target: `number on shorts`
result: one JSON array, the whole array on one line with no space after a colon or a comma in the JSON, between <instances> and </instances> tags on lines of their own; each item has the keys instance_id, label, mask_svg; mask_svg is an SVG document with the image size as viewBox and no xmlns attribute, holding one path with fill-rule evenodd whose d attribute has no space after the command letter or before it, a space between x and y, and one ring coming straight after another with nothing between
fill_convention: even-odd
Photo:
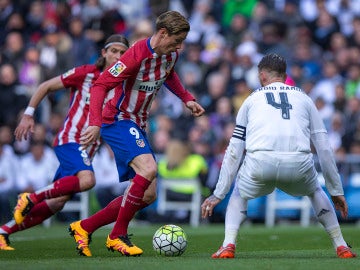
<instances>
[{"instance_id":1,"label":"number on shorts","mask_svg":"<svg viewBox=\"0 0 360 270\"><path fill-rule=\"evenodd\" d=\"M292 106L288 101L287 93L281 92L279 94L280 99L280 103L278 103L275 101L274 94L272 93L266 93L266 95L267 103L277 109L281 109L281 114L283 119L290 119L290 109L292 109Z\"/></svg>"},{"instance_id":2,"label":"number on shorts","mask_svg":"<svg viewBox=\"0 0 360 270\"><path fill-rule=\"evenodd\" d=\"M135 136L136 139L139 139L140 136L138 130L135 128L133 127L129 129L130 134Z\"/></svg>"}]
</instances>

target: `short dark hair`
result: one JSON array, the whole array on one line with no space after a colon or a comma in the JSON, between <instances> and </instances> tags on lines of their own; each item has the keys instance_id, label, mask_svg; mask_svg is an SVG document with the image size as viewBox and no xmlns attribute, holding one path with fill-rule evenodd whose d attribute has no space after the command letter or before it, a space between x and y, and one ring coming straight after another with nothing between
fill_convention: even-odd
<instances>
[{"instance_id":1,"label":"short dark hair","mask_svg":"<svg viewBox=\"0 0 360 270\"><path fill-rule=\"evenodd\" d=\"M264 69L268 71L271 71L276 72L280 75L285 75L286 73L287 66L286 61L283 57L279 55L274 53L271 53L264 56L259 63L258 66L259 71Z\"/></svg>"}]
</instances>

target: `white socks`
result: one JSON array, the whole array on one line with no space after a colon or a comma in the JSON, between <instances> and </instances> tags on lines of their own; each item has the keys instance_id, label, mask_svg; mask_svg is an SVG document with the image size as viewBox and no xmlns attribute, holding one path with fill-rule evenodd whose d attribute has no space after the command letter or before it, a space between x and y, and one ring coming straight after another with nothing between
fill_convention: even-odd
<instances>
[{"instance_id":1,"label":"white socks","mask_svg":"<svg viewBox=\"0 0 360 270\"><path fill-rule=\"evenodd\" d=\"M237 188L236 189L236 185L230 197L228 205L226 210L225 223L225 237L223 243L224 248L227 244L232 244L236 245L236 240L239 228L241 224L245 221L247 217L246 213L247 209L247 201L241 198Z\"/></svg>"},{"instance_id":2,"label":"white socks","mask_svg":"<svg viewBox=\"0 0 360 270\"><path fill-rule=\"evenodd\" d=\"M331 239L333 245L335 249L339 246L347 246L347 245L342 235L339 223L334 209L329 199L325 193L320 186L319 186L312 196L309 196L310 199L315 212L315 214L319 221L324 227L326 231L329 235Z\"/></svg>"}]
</instances>

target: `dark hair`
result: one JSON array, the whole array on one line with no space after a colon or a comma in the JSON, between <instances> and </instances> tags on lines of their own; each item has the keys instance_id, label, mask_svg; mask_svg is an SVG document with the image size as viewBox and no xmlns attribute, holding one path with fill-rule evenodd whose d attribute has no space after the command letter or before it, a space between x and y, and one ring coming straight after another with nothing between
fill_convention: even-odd
<instances>
[{"instance_id":1,"label":"dark hair","mask_svg":"<svg viewBox=\"0 0 360 270\"><path fill-rule=\"evenodd\" d=\"M274 72L278 73L278 75L284 76L286 73L287 65L285 59L281 56L277 54L273 53L272 53L264 56L261 60L258 65L258 69L259 71L264 69L270 72Z\"/></svg>"},{"instance_id":2,"label":"dark hair","mask_svg":"<svg viewBox=\"0 0 360 270\"><path fill-rule=\"evenodd\" d=\"M156 21L156 31L158 31L162 28L164 28L167 30L169 35L174 35L179 34L183 32L189 32L190 30L190 25L186 18L178 12L176 11L167 11L158 16L157 20Z\"/></svg>"},{"instance_id":3,"label":"dark hair","mask_svg":"<svg viewBox=\"0 0 360 270\"><path fill-rule=\"evenodd\" d=\"M104 44L104 49L107 50L109 44L114 43L122 43L124 46L129 47L129 42L125 36L118 34L114 34L107 38L107 39ZM106 63L106 59L104 57L100 56L97 60L95 65L100 69L102 69L104 68Z\"/></svg>"}]
</instances>

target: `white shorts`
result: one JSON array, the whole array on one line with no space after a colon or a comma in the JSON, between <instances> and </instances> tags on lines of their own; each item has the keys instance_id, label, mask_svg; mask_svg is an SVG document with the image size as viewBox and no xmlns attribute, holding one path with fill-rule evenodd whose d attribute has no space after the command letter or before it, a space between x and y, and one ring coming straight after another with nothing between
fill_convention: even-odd
<instances>
[{"instance_id":1,"label":"white shorts","mask_svg":"<svg viewBox=\"0 0 360 270\"><path fill-rule=\"evenodd\" d=\"M242 198L247 199L251 199L270 194L276 187L289 194L295 196L305 196L314 193L318 186L317 173L316 168L315 170L312 154L274 152L262 151L258 151L253 153L247 153L237 176L236 183L239 191Z\"/></svg>"}]
</instances>

